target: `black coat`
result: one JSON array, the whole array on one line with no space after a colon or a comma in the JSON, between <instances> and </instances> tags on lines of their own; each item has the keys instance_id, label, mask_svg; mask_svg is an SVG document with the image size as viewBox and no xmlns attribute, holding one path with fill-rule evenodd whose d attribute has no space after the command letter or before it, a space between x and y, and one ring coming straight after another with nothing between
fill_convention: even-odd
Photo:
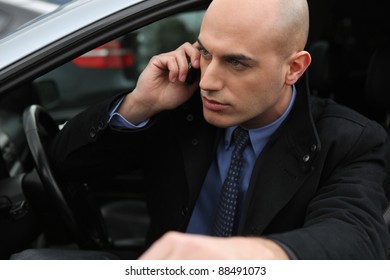
<instances>
[{"instance_id":1,"label":"black coat","mask_svg":"<svg viewBox=\"0 0 390 280\"><path fill-rule=\"evenodd\" d=\"M297 87L297 97L289 116L271 138L258 159L254 168L239 225L238 235L253 236L263 236L282 242L291 248L298 258L307 259L378 259L385 258L389 237L382 215L387 202L382 187L385 176L384 167L384 150L387 134L378 124L349 109L330 101L310 97L306 86L301 82ZM54 141L52 155L61 171L66 175L78 180L87 181L99 180L100 176L110 176L116 173L125 173L134 168L142 167L144 171L145 185L151 222L148 238L150 243L169 230L185 231L205 176L214 157L218 141L223 134L223 130L208 125L203 118L199 94L195 94L190 101L175 110L163 113L151 120L145 128L133 131L113 129L107 124L109 111L114 99L92 106L68 123Z\"/></svg>"}]
</instances>

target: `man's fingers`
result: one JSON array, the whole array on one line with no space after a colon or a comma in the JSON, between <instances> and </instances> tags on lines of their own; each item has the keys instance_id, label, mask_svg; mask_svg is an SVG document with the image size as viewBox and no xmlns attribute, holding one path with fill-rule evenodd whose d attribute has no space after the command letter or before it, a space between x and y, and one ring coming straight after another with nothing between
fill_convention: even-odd
<instances>
[{"instance_id":1,"label":"man's fingers","mask_svg":"<svg viewBox=\"0 0 390 280\"><path fill-rule=\"evenodd\" d=\"M178 77L181 82L185 82L187 74L188 74L189 66L188 67L189 61L189 57L186 52L184 48L180 49L178 49L176 53L177 56L176 57L179 69Z\"/></svg>"},{"instance_id":2,"label":"man's fingers","mask_svg":"<svg viewBox=\"0 0 390 280\"><path fill-rule=\"evenodd\" d=\"M167 74L170 82L174 82L178 81L185 83L189 68L189 58L184 50L177 50L173 52L153 57L151 60L151 64L161 71L163 76Z\"/></svg>"}]
</instances>

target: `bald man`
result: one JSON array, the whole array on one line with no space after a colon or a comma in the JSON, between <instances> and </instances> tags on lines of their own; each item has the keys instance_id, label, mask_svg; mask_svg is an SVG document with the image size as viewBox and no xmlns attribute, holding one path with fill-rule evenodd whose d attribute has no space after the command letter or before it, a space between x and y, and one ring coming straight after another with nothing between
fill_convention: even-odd
<instances>
[{"instance_id":1,"label":"bald man","mask_svg":"<svg viewBox=\"0 0 390 280\"><path fill-rule=\"evenodd\" d=\"M55 140L52 151L57 167L67 177L85 182L96 180L98 175L109 174L141 166L145 173L145 183L151 223L147 238L149 247L140 259L385 259L389 238L382 216L386 201L382 187L384 177L384 145L387 135L379 125L352 111L330 101L310 97L303 75L310 65L311 57L305 48L309 27L308 7L305 0L214 0L206 11L197 42L184 44L176 50L153 57L139 78L136 88L131 93L125 94L92 107L67 123ZM225 178L230 176L230 161L237 145L232 137L238 126L247 137L243 141L234 197L227 194L233 210L226 214L226 201L219 202L226 195ZM186 84L189 59L193 68L202 70L199 83ZM92 136L88 133L89 127L103 121L103 126Z\"/></svg>"}]
</instances>

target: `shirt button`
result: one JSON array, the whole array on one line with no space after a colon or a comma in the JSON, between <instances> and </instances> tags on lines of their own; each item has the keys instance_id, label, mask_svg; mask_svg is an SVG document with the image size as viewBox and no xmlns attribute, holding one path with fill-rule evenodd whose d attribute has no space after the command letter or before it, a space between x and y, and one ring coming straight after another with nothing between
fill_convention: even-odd
<instances>
[{"instance_id":1,"label":"shirt button","mask_svg":"<svg viewBox=\"0 0 390 280\"><path fill-rule=\"evenodd\" d=\"M191 143L193 146L197 146L199 143L198 139L194 138L195 139L192 139Z\"/></svg>"},{"instance_id":2,"label":"shirt button","mask_svg":"<svg viewBox=\"0 0 390 280\"><path fill-rule=\"evenodd\" d=\"M310 156L308 155L304 155L303 158L302 158L305 163L309 161L310 160Z\"/></svg>"},{"instance_id":3,"label":"shirt button","mask_svg":"<svg viewBox=\"0 0 390 280\"><path fill-rule=\"evenodd\" d=\"M311 151L314 152L317 150L317 147L314 143L311 147Z\"/></svg>"}]
</instances>

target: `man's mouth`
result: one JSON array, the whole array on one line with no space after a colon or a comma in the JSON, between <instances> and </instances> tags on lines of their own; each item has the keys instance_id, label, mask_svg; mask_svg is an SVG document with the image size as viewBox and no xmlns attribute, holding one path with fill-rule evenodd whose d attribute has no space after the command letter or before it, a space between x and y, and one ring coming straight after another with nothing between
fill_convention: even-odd
<instances>
[{"instance_id":1,"label":"man's mouth","mask_svg":"<svg viewBox=\"0 0 390 280\"><path fill-rule=\"evenodd\" d=\"M227 108L228 106L227 104L221 103L217 101L209 99L203 96L202 95L202 99L204 108L205 108L212 111L221 111Z\"/></svg>"}]
</instances>

